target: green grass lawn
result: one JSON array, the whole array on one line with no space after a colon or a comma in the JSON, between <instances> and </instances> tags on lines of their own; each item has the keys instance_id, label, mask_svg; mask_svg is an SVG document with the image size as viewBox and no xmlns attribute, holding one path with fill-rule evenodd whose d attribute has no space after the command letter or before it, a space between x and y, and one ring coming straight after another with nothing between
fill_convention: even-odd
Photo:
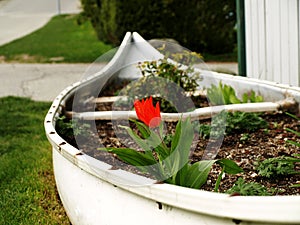
<instances>
[{"instance_id":1,"label":"green grass lawn","mask_svg":"<svg viewBox=\"0 0 300 225\"><path fill-rule=\"evenodd\" d=\"M51 148L44 133L43 121L51 103L41 102L35 102L26 98L10 97L0 98L0 196L0 225L13 225L20 224L24 225L47 224L69 224L69 221L59 200L55 185L52 165Z\"/></svg>"},{"instance_id":2,"label":"green grass lawn","mask_svg":"<svg viewBox=\"0 0 300 225\"><path fill-rule=\"evenodd\" d=\"M57 62L77 63L80 62L92 62L100 56L112 48L113 47L98 40L95 32L88 20L83 21L80 25L77 23L79 15L62 15L55 17L47 24L42 28L31 34L0 47L0 60L8 62L16 61L21 62L36 62L40 63Z\"/></svg>"},{"instance_id":3,"label":"green grass lawn","mask_svg":"<svg viewBox=\"0 0 300 225\"><path fill-rule=\"evenodd\" d=\"M71 63L89 63L94 62L97 58L114 47L98 40L95 32L89 20L82 20L80 15L61 15L52 18L44 27L24 37L2 46L0 46L0 61L11 62L40 63L62 62ZM219 55L203 54L205 62L213 61L218 62L237 62L237 52ZM79 25L78 21L81 21Z\"/></svg>"}]
</instances>

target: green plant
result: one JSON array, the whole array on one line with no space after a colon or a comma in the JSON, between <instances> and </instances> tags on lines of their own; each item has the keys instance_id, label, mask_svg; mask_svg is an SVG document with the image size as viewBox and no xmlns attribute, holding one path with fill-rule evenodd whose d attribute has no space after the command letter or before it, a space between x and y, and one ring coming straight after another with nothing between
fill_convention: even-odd
<instances>
[{"instance_id":1,"label":"green plant","mask_svg":"<svg viewBox=\"0 0 300 225\"><path fill-rule=\"evenodd\" d=\"M212 84L210 88L207 89L207 96L209 100L209 102L213 105L218 105L237 104L242 102L236 97L236 95L235 90L230 86L225 84L224 86L221 81L218 86Z\"/></svg>"},{"instance_id":2,"label":"green plant","mask_svg":"<svg viewBox=\"0 0 300 225\"><path fill-rule=\"evenodd\" d=\"M288 128L286 128L286 131L293 133L299 137L300 137L300 132L298 132L292 129ZM300 147L300 143L298 142L297 142L290 140L285 141L287 142L298 147ZM285 113L290 116L298 121L299 121L299 118L296 116L292 114L288 113Z\"/></svg>"},{"instance_id":3,"label":"green plant","mask_svg":"<svg viewBox=\"0 0 300 225\"><path fill-rule=\"evenodd\" d=\"M56 128L61 135L69 137L81 135L79 136L88 136L88 130L90 127L90 125L86 123L81 123L76 119L70 120L63 115L59 117L58 116L56 124Z\"/></svg>"},{"instance_id":4,"label":"green plant","mask_svg":"<svg viewBox=\"0 0 300 225\"><path fill-rule=\"evenodd\" d=\"M225 192L229 194L234 194L236 193L243 196L272 196L275 191L275 189L270 190L270 191L264 186L258 183L254 182L252 182L246 183L244 179L242 178L238 178L238 179L235 183L230 189Z\"/></svg>"},{"instance_id":5,"label":"green plant","mask_svg":"<svg viewBox=\"0 0 300 225\"><path fill-rule=\"evenodd\" d=\"M250 135L247 133L242 133L240 139L240 141L244 143L248 141L250 139Z\"/></svg>"},{"instance_id":6,"label":"green plant","mask_svg":"<svg viewBox=\"0 0 300 225\"><path fill-rule=\"evenodd\" d=\"M199 133L201 137L206 138L208 137L217 138L221 136L231 134L237 132L253 132L260 129L267 127L267 122L256 113L238 112L228 112L222 111L214 117L210 125L208 124L201 124L199 127ZM219 129L224 126L224 122L226 122L226 129Z\"/></svg>"},{"instance_id":7,"label":"green plant","mask_svg":"<svg viewBox=\"0 0 300 225\"><path fill-rule=\"evenodd\" d=\"M81 0L82 5L86 16L90 19L98 35L99 40L112 43L118 45L127 31L136 31L148 40L155 38L173 38L188 48L200 52L204 52L213 54L233 52L236 41L235 28L236 23L235 10L235 1L229 0L225 0L221 2L217 0L186 1L176 0L128 0L125 5L122 1L111 0ZM195 35L195 33L200 34L202 35Z\"/></svg>"},{"instance_id":8,"label":"green plant","mask_svg":"<svg viewBox=\"0 0 300 225\"><path fill-rule=\"evenodd\" d=\"M207 124L200 124L199 127L199 136L205 139L205 138L209 138L211 136L209 135L218 137L223 134L224 134L223 132L220 134L215 135L211 135L211 125Z\"/></svg>"},{"instance_id":9,"label":"green plant","mask_svg":"<svg viewBox=\"0 0 300 225\"><path fill-rule=\"evenodd\" d=\"M298 155L292 155L296 157L284 156L283 156L266 159L262 161L257 162L257 168L258 174L264 177L269 178L274 178L280 176L285 176L295 174L300 174L300 172L295 170L295 163L299 163L300 159L295 156L300 156Z\"/></svg>"},{"instance_id":10,"label":"green plant","mask_svg":"<svg viewBox=\"0 0 300 225\"><path fill-rule=\"evenodd\" d=\"M187 68L185 65L177 62L171 63L166 56L162 59L160 59L156 61L146 61L140 64L139 63L140 72L141 70L143 76L146 77L160 77L168 80L173 82L179 86L185 91L195 91L198 85L197 82L200 78L199 73L195 73L194 68L193 70L192 64L188 64ZM180 57L179 54L178 57Z\"/></svg>"},{"instance_id":11,"label":"green plant","mask_svg":"<svg viewBox=\"0 0 300 225\"><path fill-rule=\"evenodd\" d=\"M222 178L225 173L230 174L237 174L243 172L243 171L236 163L231 160L227 159L220 159L222 160L218 160L215 162L221 166L222 170L217 179L214 190L216 193L219 189L219 188L221 181Z\"/></svg>"},{"instance_id":12,"label":"green plant","mask_svg":"<svg viewBox=\"0 0 300 225\"><path fill-rule=\"evenodd\" d=\"M143 122L133 121L137 127L141 135L141 137L136 134L129 126L120 126L125 129L133 140L143 149L143 152L128 148L100 148L99 150L107 151L115 154L123 161L136 167L143 172L152 175L155 179L169 183L192 188L200 188L206 181L211 168L214 163L218 163L223 167L223 172L232 173L236 173L236 168L240 169L235 163L229 160L207 160L199 161L193 164L189 162L190 151L194 137L194 129L190 119L183 120L179 120L176 126L175 132L168 144L168 146L163 140L163 124L159 122L161 117L157 114L158 104L155 109L152 104L152 97L144 101L135 101L134 105L137 112L137 116Z\"/></svg>"},{"instance_id":13,"label":"green plant","mask_svg":"<svg viewBox=\"0 0 300 225\"><path fill-rule=\"evenodd\" d=\"M220 105L235 104L246 103L250 102L253 103L258 102L262 102L263 100L262 96L257 96L253 90L248 93L244 93L242 96L242 99L239 99L236 95L234 88L228 85L224 84L220 81L218 85L219 86L212 84L210 88L207 89L207 96L209 100L209 102L213 105Z\"/></svg>"},{"instance_id":14,"label":"green plant","mask_svg":"<svg viewBox=\"0 0 300 225\"><path fill-rule=\"evenodd\" d=\"M248 93L244 93L242 96L242 100L241 101L242 103L246 103L251 102L249 103L263 102L263 97L259 95L255 95L257 94L252 90Z\"/></svg>"},{"instance_id":15,"label":"green plant","mask_svg":"<svg viewBox=\"0 0 300 225\"><path fill-rule=\"evenodd\" d=\"M121 94L129 96L130 100L147 98L146 97L152 95L155 102L160 102L160 107L163 112L179 112L192 110L193 104L188 104L189 98L186 93L195 91L198 85L197 82L201 79L199 73L194 71L193 64L195 57L201 57L194 53L176 54L174 57L179 60L183 60L189 64L187 66L174 61L172 62L166 57L163 58L156 61L146 61L138 65L143 77L137 81L130 84L124 89L122 90ZM187 104L182 104L183 101Z\"/></svg>"},{"instance_id":16,"label":"green plant","mask_svg":"<svg viewBox=\"0 0 300 225\"><path fill-rule=\"evenodd\" d=\"M235 132L253 132L263 128L266 128L268 125L268 123L256 113L240 112L235 112L233 113L228 113L226 123L226 133L229 134Z\"/></svg>"},{"instance_id":17,"label":"green plant","mask_svg":"<svg viewBox=\"0 0 300 225\"><path fill-rule=\"evenodd\" d=\"M300 143L298 142L297 142L290 140L285 141L287 142L298 147L300 147ZM289 128L286 128L286 130L295 134L299 137L300 137L300 133L296 131ZM299 117L296 116L292 114L287 112L286 114L290 116L298 121L299 121ZM300 184L295 184L290 187L299 188L300 186ZM300 158L300 154L294 154L294 156Z\"/></svg>"}]
</instances>

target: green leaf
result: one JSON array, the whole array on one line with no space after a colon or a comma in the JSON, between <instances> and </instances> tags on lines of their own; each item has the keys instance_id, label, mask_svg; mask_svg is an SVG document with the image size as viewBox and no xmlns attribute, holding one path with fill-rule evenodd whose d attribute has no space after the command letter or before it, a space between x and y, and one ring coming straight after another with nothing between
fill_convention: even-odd
<instances>
[{"instance_id":1,"label":"green leaf","mask_svg":"<svg viewBox=\"0 0 300 225\"><path fill-rule=\"evenodd\" d=\"M127 148L99 148L98 150L106 151L112 153L116 154L120 159L129 164L135 166L146 166L155 164L158 162L154 159L153 155L152 157L143 153L137 151L133 149Z\"/></svg>"},{"instance_id":2,"label":"green leaf","mask_svg":"<svg viewBox=\"0 0 300 225\"><path fill-rule=\"evenodd\" d=\"M223 97L224 99L224 103L225 105L230 104L230 100L231 90L229 86L228 85L224 85L223 88L223 92L222 89L222 87L220 87L221 89L220 89L222 92Z\"/></svg>"},{"instance_id":3,"label":"green leaf","mask_svg":"<svg viewBox=\"0 0 300 225\"><path fill-rule=\"evenodd\" d=\"M300 188L300 184L295 184L293 185L289 186L292 188Z\"/></svg>"},{"instance_id":4,"label":"green leaf","mask_svg":"<svg viewBox=\"0 0 300 225\"><path fill-rule=\"evenodd\" d=\"M298 132L289 128L286 128L286 131L290 132L297 135L298 136L300 136L300 132Z\"/></svg>"},{"instance_id":5,"label":"green leaf","mask_svg":"<svg viewBox=\"0 0 300 225\"><path fill-rule=\"evenodd\" d=\"M143 123L136 120L132 120L132 123L133 121L136 125L141 134L144 139L148 138L150 136L151 132L148 126L147 126Z\"/></svg>"},{"instance_id":6,"label":"green leaf","mask_svg":"<svg viewBox=\"0 0 300 225\"><path fill-rule=\"evenodd\" d=\"M287 142L298 147L300 147L300 143L294 141L288 140L285 141Z\"/></svg>"},{"instance_id":7,"label":"green leaf","mask_svg":"<svg viewBox=\"0 0 300 225\"><path fill-rule=\"evenodd\" d=\"M225 173L230 174L237 174L243 172L243 169L237 165L234 161L227 159L219 159L221 160L217 160L216 163L220 165L224 170Z\"/></svg>"},{"instance_id":8,"label":"green leaf","mask_svg":"<svg viewBox=\"0 0 300 225\"><path fill-rule=\"evenodd\" d=\"M263 97L261 96L256 96L255 99L254 99L250 101L254 103L257 102L263 102Z\"/></svg>"},{"instance_id":9,"label":"green leaf","mask_svg":"<svg viewBox=\"0 0 300 225\"><path fill-rule=\"evenodd\" d=\"M242 102L234 95L231 95L230 94L229 99L230 104L238 104Z\"/></svg>"},{"instance_id":10,"label":"green leaf","mask_svg":"<svg viewBox=\"0 0 300 225\"><path fill-rule=\"evenodd\" d=\"M242 100L239 99L236 95L234 88L228 85L223 85L220 81L218 86L212 85L211 84L211 88L207 89L207 96L209 100L213 105L232 104L246 103L250 101L251 102L262 102L263 100L262 96L255 96L255 92L252 90L249 94L245 92L242 96Z\"/></svg>"},{"instance_id":11,"label":"green leaf","mask_svg":"<svg viewBox=\"0 0 300 225\"><path fill-rule=\"evenodd\" d=\"M269 158L264 160L257 163L258 164L257 168L258 172L258 174L264 177L271 178L269 177L286 176L291 174L295 174L299 173L299 172L295 170L295 165L293 164L300 161L300 159L286 156L279 156L281 157Z\"/></svg>"},{"instance_id":12,"label":"green leaf","mask_svg":"<svg viewBox=\"0 0 300 225\"><path fill-rule=\"evenodd\" d=\"M163 160L164 159L169 155L169 151L170 151L167 147L163 145L162 141L158 134L152 130L146 125L145 124L138 121L132 120L136 124L144 139L138 138L140 137L131 130L129 134L139 146L148 152L148 149L152 147L157 154L158 152L158 157ZM123 128L128 129L128 126ZM149 153L150 155L150 150Z\"/></svg>"},{"instance_id":13,"label":"green leaf","mask_svg":"<svg viewBox=\"0 0 300 225\"><path fill-rule=\"evenodd\" d=\"M297 120L298 120L300 119L296 116L290 113L286 112L286 114L293 118Z\"/></svg>"},{"instance_id":14,"label":"green leaf","mask_svg":"<svg viewBox=\"0 0 300 225\"><path fill-rule=\"evenodd\" d=\"M199 188L206 183L208 175L210 171L212 166L216 161L217 160L204 160L197 162L192 165L189 165L188 168L182 176L185 176L184 186L192 188L200 189Z\"/></svg>"},{"instance_id":15,"label":"green leaf","mask_svg":"<svg viewBox=\"0 0 300 225\"><path fill-rule=\"evenodd\" d=\"M171 145L171 152L173 152L176 148L179 142L181 134L181 126L182 122L183 121L179 120L176 126L175 133L172 140Z\"/></svg>"},{"instance_id":16,"label":"green leaf","mask_svg":"<svg viewBox=\"0 0 300 225\"><path fill-rule=\"evenodd\" d=\"M239 178L238 179L232 187L228 190L225 192L229 194L238 193L243 196L272 196L275 191L275 189L268 190L266 187L256 182L252 182L246 183L245 179Z\"/></svg>"},{"instance_id":17,"label":"green leaf","mask_svg":"<svg viewBox=\"0 0 300 225\"><path fill-rule=\"evenodd\" d=\"M136 167L141 171L145 173L147 172L152 175L155 176L156 179L161 180L165 177L163 171L160 166L152 155L145 154L129 148L99 148L98 150L106 151L112 153L116 154L121 160L128 164Z\"/></svg>"},{"instance_id":18,"label":"green leaf","mask_svg":"<svg viewBox=\"0 0 300 225\"><path fill-rule=\"evenodd\" d=\"M169 156L166 160L168 164L172 165L171 172L171 174L174 174L178 172L189 160L190 152L192 143L194 136L194 131L190 118L187 118L186 120L178 122L173 140L171 146L171 152Z\"/></svg>"},{"instance_id":19,"label":"green leaf","mask_svg":"<svg viewBox=\"0 0 300 225\"><path fill-rule=\"evenodd\" d=\"M220 82L218 87L212 83L211 88L207 89L207 96L211 104L216 105L222 105L224 104L224 100L222 92L222 83Z\"/></svg>"},{"instance_id":20,"label":"green leaf","mask_svg":"<svg viewBox=\"0 0 300 225\"><path fill-rule=\"evenodd\" d=\"M242 102L244 103L248 103L249 99L248 94L246 93L244 93L242 97Z\"/></svg>"},{"instance_id":21,"label":"green leaf","mask_svg":"<svg viewBox=\"0 0 300 225\"><path fill-rule=\"evenodd\" d=\"M187 163L186 161L186 163L182 165L181 163L180 156L180 152L176 151L175 151L165 160L164 161L165 169L167 174L172 177L173 182L171 182L176 184L176 178L178 173Z\"/></svg>"},{"instance_id":22,"label":"green leaf","mask_svg":"<svg viewBox=\"0 0 300 225\"><path fill-rule=\"evenodd\" d=\"M151 150L150 146L148 146L146 142L142 139L134 132L133 131L130 127L124 126L119 125L119 127L120 127L126 130L127 132L130 136L141 148L147 152L151 152Z\"/></svg>"},{"instance_id":23,"label":"green leaf","mask_svg":"<svg viewBox=\"0 0 300 225\"><path fill-rule=\"evenodd\" d=\"M176 175L176 178L174 184L180 185L181 186L185 186L185 180L188 173L188 170L191 165L188 163L186 164L180 169Z\"/></svg>"}]
</instances>

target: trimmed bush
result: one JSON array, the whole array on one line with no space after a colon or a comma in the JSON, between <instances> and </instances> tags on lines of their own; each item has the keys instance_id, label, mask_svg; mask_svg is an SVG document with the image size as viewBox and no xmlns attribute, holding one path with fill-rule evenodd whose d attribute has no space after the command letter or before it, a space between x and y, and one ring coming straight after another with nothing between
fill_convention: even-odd
<instances>
[{"instance_id":1,"label":"trimmed bush","mask_svg":"<svg viewBox=\"0 0 300 225\"><path fill-rule=\"evenodd\" d=\"M182 45L192 50L203 53L218 54L232 52L236 43L235 26L236 22L235 9L235 0L226 0L222 1L216 0L191 0L187 1L179 0L127 0L126 2L115 0L81 0L83 5L85 14L91 21L97 33L100 40L117 45L118 45L127 31L136 31L142 35L145 39L160 38L172 38L178 41Z\"/></svg>"}]
</instances>

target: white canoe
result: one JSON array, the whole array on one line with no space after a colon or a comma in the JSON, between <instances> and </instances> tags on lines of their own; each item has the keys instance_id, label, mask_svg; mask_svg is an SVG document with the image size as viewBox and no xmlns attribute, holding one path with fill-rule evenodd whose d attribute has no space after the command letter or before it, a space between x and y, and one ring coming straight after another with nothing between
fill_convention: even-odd
<instances>
[{"instance_id":1,"label":"white canoe","mask_svg":"<svg viewBox=\"0 0 300 225\"><path fill-rule=\"evenodd\" d=\"M68 101L79 88L82 93L91 89L103 81L104 77L114 73L117 68L121 68L120 63L137 62L152 59L158 59L162 56L137 33L127 33L117 53L104 69L85 79L66 88L54 101L45 119L45 128L46 134L53 148L53 160L55 177L58 190L65 209L73 225L142 225L154 224L191 225L204 224L208 225L237 224L267 224L271 225L278 224L300 224L300 196L270 196L266 197L252 196L238 196L234 197L224 194L192 189L166 184L156 184L153 180L121 170L111 170L111 166L89 156L67 143L57 133L55 126L56 120ZM216 84L221 81L234 87L238 94L253 90L263 96L265 101L272 102L277 102L290 96L300 102L300 88L264 81L210 72L202 71L203 85Z\"/></svg>"}]
</instances>

